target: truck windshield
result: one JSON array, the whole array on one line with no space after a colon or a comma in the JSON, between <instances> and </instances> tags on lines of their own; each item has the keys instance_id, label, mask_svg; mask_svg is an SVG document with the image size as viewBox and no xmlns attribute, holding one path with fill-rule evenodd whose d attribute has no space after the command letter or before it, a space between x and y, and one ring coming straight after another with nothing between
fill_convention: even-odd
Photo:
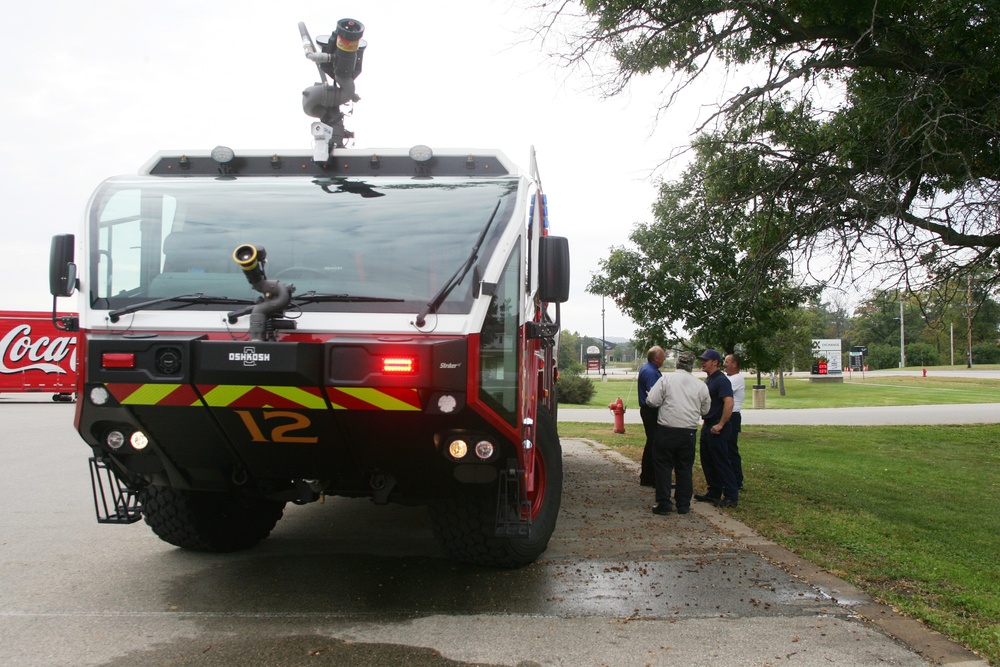
<instances>
[{"instance_id":1,"label":"truck windshield","mask_svg":"<svg viewBox=\"0 0 1000 667\"><path fill-rule=\"evenodd\" d=\"M90 214L91 252L90 297L94 308L120 309L142 301L196 293L218 297L254 299L258 294L252 290L232 256L235 248L244 243L266 248L266 277L295 285L297 294L311 292L383 299L375 303L361 299L312 300L302 310L416 312L437 294L468 256L494 210L499 210L479 254L482 270L517 203L518 179L309 178L284 177L204 178L131 177L108 180L96 194ZM462 313L471 309L473 272L469 272L438 308L440 313ZM225 305L197 302L186 309L227 309ZM177 307L166 302L160 308Z\"/></svg>"}]
</instances>

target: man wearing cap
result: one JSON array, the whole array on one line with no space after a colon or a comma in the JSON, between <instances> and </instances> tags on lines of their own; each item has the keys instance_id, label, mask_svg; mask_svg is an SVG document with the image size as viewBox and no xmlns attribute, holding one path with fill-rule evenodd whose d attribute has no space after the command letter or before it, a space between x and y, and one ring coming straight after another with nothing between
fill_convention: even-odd
<instances>
[{"instance_id":1,"label":"man wearing cap","mask_svg":"<svg viewBox=\"0 0 1000 667\"><path fill-rule=\"evenodd\" d=\"M702 416L710 409L711 401L707 385L691 375L694 359L693 353L681 352L677 358L675 371L662 377L650 390L646 398L646 405L658 408L652 456L655 472L656 504L651 511L656 514L668 514L675 509L671 501L671 487L672 475L677 476L674 497L677 513L684 514L689 512L693 489L692 471L695 458L695 448L697 429Z\"/></svg>"},{"instance_id":2,"label":"man wearing cap","mask_svg":"<svg viewBox=\"0 0 1000 667\"><path fill-rule=\"evenodd\" d=\"M694 496L699 501L711 502L720 507L735 507L738 503L738 485L730 457L731 418L734 402L733 388L729 379L720 369L722 358L719 352L714 349L708 348L700 356L702 369L708 376L705 382L708 388L711 400L710 410L703 415L704 421L701 433L700 458L708 489L706 493Z\"/></svg>"}]
</instances>

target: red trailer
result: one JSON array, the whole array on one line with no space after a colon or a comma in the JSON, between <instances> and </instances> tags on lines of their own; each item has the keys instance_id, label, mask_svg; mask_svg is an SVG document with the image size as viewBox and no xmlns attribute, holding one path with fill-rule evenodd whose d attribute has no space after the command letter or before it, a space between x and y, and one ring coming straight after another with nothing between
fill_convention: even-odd
<instances>
[{"instance_id":1,"label":"red trailer","mask_svg":"<svg viewBox=\"0 0 1000 667\"><path fill-rule=\"evenodd\" d=\"M19 311L0 311L0 392L51 392L55 401L73 401L77 383L76 334L59 329L54 326L51 312Z\"/></svg>"}]
</instances>

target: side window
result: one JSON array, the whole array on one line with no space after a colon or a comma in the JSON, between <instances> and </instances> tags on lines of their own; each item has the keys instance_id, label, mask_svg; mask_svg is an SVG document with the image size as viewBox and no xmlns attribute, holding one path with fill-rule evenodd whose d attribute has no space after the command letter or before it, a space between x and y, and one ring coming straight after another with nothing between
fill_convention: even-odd
<instances>
[{"instance_id":1,"label":"side window","mask_svg":"<svg viewBox=\"0 0 1000 667\"><path fill-rule=\"evenodd\" d=\"M480 398L492 407L510 423L515 424L518 390L518 337L520 329L519 310L516 305L519 301L520 251L518 246L508 260L498 284L496 293L491 300L480 340Z\"/></svg>"},{"instance_id":2,"label":"side window","mask_svg":"<svg viewBox=\"0 0 1000 667\"><path fill-rule=\"evenodd\" d=\"M141 190L124 190L116 193L106 204L101 212L98 226L96 274L96 297L103 298L144 294L152 278L159 272L162 259L161 249L163 238L175 214L176 200L169 196L143 198Z\"/></svg>"}]
</instances>

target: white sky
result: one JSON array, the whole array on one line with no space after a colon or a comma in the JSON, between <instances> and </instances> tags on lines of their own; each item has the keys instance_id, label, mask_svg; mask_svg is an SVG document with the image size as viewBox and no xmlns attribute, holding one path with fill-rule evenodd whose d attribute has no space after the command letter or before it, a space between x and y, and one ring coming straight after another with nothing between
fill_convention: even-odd
<instances>
[{"instance_id":1,"label":"white sky","mask_svg":"<svg viewBox=\"0 0 1000 667\"><path fill-rule=\"evenodd\" d=\"M296 26L303 20L314 37L332 32L338 19L349 17L365 23L368 47L356 90L361 98L346 126L357 134L356 147L431 146L498 148L525 169L531 144L536 147L554 233L570 238L573 283L570 302L562 308L564 328L600 337L602 298L585 293L586 285L610 246L624 244L635 222L649 220L656 187L649 175L670 152L687 142L702 100L691 100L655 122L656 99L666 79L643 81L626 96L601 102L586 74L559 68L530 37L530 24L537 16L515 0L495 2L444 1L322 2L299 0L173 0L169 2L52 0L21 4L0 26L0 89L5 103L0 108L0 223L3 231L0 309L49 310L47 268L50 237L56 233L78 232L89 195L106 176L135 173L158 149L209 149L220 144L235 148L310 148L309 119L301 110L301 90L317 81L316 67L304 58ZM632 337L633 324L606 301L605 330L608 337ZM75 302L63 298L60 309L72 309Z\"/></svg>"}]
</instances>

